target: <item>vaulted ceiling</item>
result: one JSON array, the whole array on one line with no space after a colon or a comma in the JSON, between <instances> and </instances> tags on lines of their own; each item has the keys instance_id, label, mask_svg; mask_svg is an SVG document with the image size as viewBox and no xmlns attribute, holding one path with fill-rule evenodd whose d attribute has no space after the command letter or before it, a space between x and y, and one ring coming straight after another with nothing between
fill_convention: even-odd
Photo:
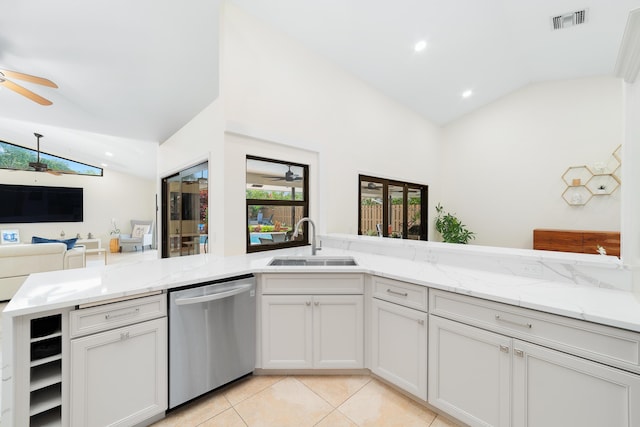
<instances>
[{"instance_id":1,"label":"vaulted ceiling","mask_svg":"<svg viewBox=\"0 0 640 427\"><path fill-rule=\"evenodd\" d=\"M150 154L155 145L169 137L218 96L219 0L191 0L187 2L164 0L121 0L80 2L71 0L28 0L5 2L0 15L0 68L49 78L60 86L56 89L25 82L27 88L53 101L53 105L45 108L5 88L0 89L0 139L24 145L35 145L34 130L44 134L43 144L80 153L82 161L90 163L111 162L115 169L126 171L136 166L135 160ZM629 12L640 7L640 0L398 0L393 2L372 0L228 0L297 40L437 124L443 125L532 82L599 75L613 75L618 51ZM553 31L551 17L586 9L586 23ZM413 46L424 39L427 48L417 53ZM105 150L116 154L110 159L103 159ZM460 95L469 89L474 93L466 99Z\"/></svg>"}]
</instances>

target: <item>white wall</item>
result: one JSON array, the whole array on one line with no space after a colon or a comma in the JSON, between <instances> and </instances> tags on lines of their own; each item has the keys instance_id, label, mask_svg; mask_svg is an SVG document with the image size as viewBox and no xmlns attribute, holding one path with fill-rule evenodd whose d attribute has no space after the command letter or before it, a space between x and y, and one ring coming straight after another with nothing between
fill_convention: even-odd
<instances>
[{"instance_id":1,"label":"white wall","mask_svg":"<svg viewBox=\"0 0 640 427\"><path fill-rule=\"evenodd\" d=\"M160 146L158 152L158 173L157 192L161 195L161 179L174 174L185 168L207 161L209 162L209 216L209 252L220 255L224 254L224 227L217 227L216 224L222 224L224 220L224 212L221 205L224 198L224 182L225 176L222 102L218 99L212 103L181 129ZM158 241L161 242L161 227L158 227ZM159 211L158 222L161 222L162 215ZM162 201L159 196L159 206L161 210Z\"/></svg>"},{"instance_id":2,"label":"white wall","mask_svg":"<svg viewBox=\"0 0 640 427\"><path fill-rule=\"evenodd\" d=\"M640 82L636 80L635 84L625 84L625 103L626 107L625 136L625 142L623 148L623 160L622 179L625 184L623 188L622 245L622 258L625 265L632 268L635 293L640 297L640 214L640 167L639 163L640 157Z\"/></svg>"},{"instance_id":3,"label":"white wall","mask_svg":"<svg viewBox=\"0 0 640 427\"><path fill-rule=\"evenodd\" d=\"M319 167L310 169L310 176L319 178L319 188L310 201L320 208L315 219L321 231L357 234L358 173L363 173L425 184L437 189L440 129L420 116L390 99L318 55L254 18L228 2L224 9L222 75L227 129L239 130L261 139L298 147L318 154ZM227 218L245 217L244 204L233 203L228 199L225 208ZM227 157L226 168L244 171L244 159ZM226 149L234 142L228 140Z\"/></svg>"},{"instance_id":4,"label":"white wall","mask_svg":"<svg viewBox=\"0 0 640 427\"><path fill-rule=\"evenodd\" d=\"M588 165L606 161L623 140L623 88L620 79L602 77L532 84L450 124L444 130L441 184L441 196L431 203L441 202L445 209L456 213L469 229L477 233L476 244L522 248L532 248L532 229L539 228L605 230L620 230L620 189L610 196L598 196L582 207L570 206L560 197L566 186L560 178L569 166Z\"/></svg>"},{"instance_id":5,"label":"white wall","mask_svg":"<svg viewBox=\"0 0 640 427\"><path fill-rule=\"evenodd\" d=\"M76 175L62 175L58 176L46 173L0 170L0 182L10 184L75 187L83 187L84 207L84 222L53 223L0 224L0 229L19 229L22 242L29 243L34 235L50 238L59 238L63 230L66 238L73 238L79 233L85 239L90 231L96 238L102 239L103 247L108 247L112 227L110 219L114 218L122 233L131 233L130 219L154 219L155 191L155 181L136 177L104 169L104 177L99 177Z\"/></svg>"}]
</instances>

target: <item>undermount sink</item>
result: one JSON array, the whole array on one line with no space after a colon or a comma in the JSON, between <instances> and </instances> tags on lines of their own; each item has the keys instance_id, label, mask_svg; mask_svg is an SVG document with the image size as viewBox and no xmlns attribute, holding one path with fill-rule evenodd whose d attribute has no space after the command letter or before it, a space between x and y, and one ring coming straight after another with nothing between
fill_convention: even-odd
<instances>
[{"instance_id":1,"label":"undermount sink","mask_svg":"<svg viewBox=\"0 0 640 427\"><path fill-rule=\"evenodd\" d=\"M356 266L358 265L352 257L320 257L312 256L310 257L288 257L274 258L269 262L268 266Z\"/></svg>"}]
</instances>

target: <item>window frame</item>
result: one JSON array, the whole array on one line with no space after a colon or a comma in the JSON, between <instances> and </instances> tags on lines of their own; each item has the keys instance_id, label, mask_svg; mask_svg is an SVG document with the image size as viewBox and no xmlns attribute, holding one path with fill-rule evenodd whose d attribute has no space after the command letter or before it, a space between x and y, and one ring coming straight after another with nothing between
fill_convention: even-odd
<instances>
[{"instance_id":1,"label":"window frame","mask_svg":"<svg viewBox=\"0 0 640 427\"><path fill-rule=\"evenodd\" d=\"M246 155L245 164L245 221L244 221L246 245L246 252L251 253L295 247L299 247L309 245L309 235L307 231L309 227L305 226L301 231L302 240L287 241L262 245L251 245L250 239L249 220L249 206L253 205L272 206L281 206L302 207L303 211L302 218L309 216L309 165L294 162L251 155ZM303 183L303 190L304 200L281 200L259 199L250 199L246 198L247 181L246 180L246 164L247 160L255 160L293 166L302 168L304 176Z\"/></svg>"},{"instance_id":2,"label":"window frame","mask_svg":"<svg viewBox=\"0 0 640 427\"><path fill-rule=\"evenodd\" d=\"M389 208L388 204L389 186L403 187L403 216L404 220L402 224L402 239L407 239L408 233L408 190L419 190L421 195L420 211L421 215L419 240L428 241L428 229L427 225L428 219L428 185L396 180L381 178L368 175L358 174L358 235L363 235L362 224L362 186L363 182L374 182L382 185L382 224L389 224ZM387 226L382 226L382 237L389 237Z\"/></svg>"},{"instance_id":3,"label":"window frame","mask_svg":"<svg viewBox=\"0 0 640 427\"><path fill-rule=\"evenodd\" d=\"M39 153L41 162L47 164L47 156L52 160L59 163L70 162L98 170L100 173L84 173L71 170L49 169L50 172L58 174L79 175L85 176L104 177L104 169L100 167L56 155L40 150ZM38 154L38 150L2 140L0 140L1 143L23 150L33 156L33 161L36 161ZM29 168L21 169L23 168L13 168L0 166L0 169L9 170L23 171L36 172Z\"/></svg>"}]
</instances>

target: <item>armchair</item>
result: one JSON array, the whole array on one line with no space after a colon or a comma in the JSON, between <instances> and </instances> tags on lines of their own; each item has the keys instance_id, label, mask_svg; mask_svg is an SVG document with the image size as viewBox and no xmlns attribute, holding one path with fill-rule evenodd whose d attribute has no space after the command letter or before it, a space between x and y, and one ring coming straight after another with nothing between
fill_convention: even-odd
<instances>
[{"instance_id":1,"label":"armchair","mask_svg":"<svg viewBox=\"0 0 640 427\"><path fill-rule=\"evenodd\" d=\"M153 220L130 220L132 230L131 234L121 234L119 238L120 252L124 249L133 247L135 251L139 245L144 252L144 247L148 245L151 249L153 241Z\"/></svg>"}]
</instances>

